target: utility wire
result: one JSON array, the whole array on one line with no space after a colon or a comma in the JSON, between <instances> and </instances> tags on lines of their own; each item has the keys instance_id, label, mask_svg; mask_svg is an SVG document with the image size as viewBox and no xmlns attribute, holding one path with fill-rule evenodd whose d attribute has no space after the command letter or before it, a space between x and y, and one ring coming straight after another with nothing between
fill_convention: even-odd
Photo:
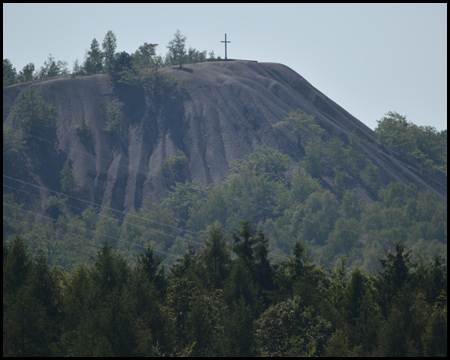
<instances>
[{"instance_id":1,"label":"utility wire","mask_svg":"<svg viewBox=\"0 0 450 360\"><path fill-rule=\"evenodd\" d=\"M53 233L62 237L64 237L64 234L62 234L53 230L50 230L45 228L39 227L35 225L27 223L23 221L6 216L2 216L5 218L18 222L22 223L28 226L30 226ZM176 256L175 255L166 253L152 248L152 252L153 251L163 254L172 256ZM101 248L102 246L90 243L89 246L91 246L97 249ZM30 237L22 234L23 235L18 235L26 239L31 240ZM172 266L169 263L162 259L162 263L163 261L168 267ZM132 243L133 244L138 247L145 248L144 246L138 244ZM118 239L118 241L124 241L119 239Z\"/></svg>"},{"instance_id":2,"label":"utility wire","mask_svg":"<svg viewBox=\"0 0 450 360\"><path fill-rule=\"evenodd\" d=\"M20 182L24 184L28 185L48 191L57 194L73 199L92 205L119 213L123 215L127 215L127 217L134 217L146 221L152 222L172 228L176 230L185 232L201 237L204 235L191 231L187 230L164 223L149 219L144 218L137 215L129 214L124 214L124 211L117 210L108 206L102 205L92 202L73 196L63 193L48 189L48 188L29 183L22 180L7 176L3 174L3 177ZM17 188L13 188L15 189L35 196L37 196L44 198L39 195L33 194ZM2 185L11 188L13 187L6 185ZM76 208L80 210L85 210L80 208Z\"/></svg>"},{"instance_id":3,"label":"utility wire","mask_svg":"<svg viewBox=\"0 0 450 360\"><path fill-rule=\"evenodd\" d=\"M163 235L170 236L176 238L180 238L185 241L201 246L203 244L194 241L185 239L181 236L177 236L160 232L140 225L129 223L122 219L122 223L141 228L148 231L157 233ZM58 192L39 186L17 179L3 175L6 177L23 183L29 185L44 189L48 191L52 192L78 200L86 202L97 206L101 206L97 204L83 200L73 196ZM42 198L42 196L35 194L4 184L3 186L11 189L26 193L30 195L35 196ZM89 211L97 216L102 217L116 221L120 221L118 219L104 215ZM284 256L276 254L270 252L267 254L285 259L289 259L289 257ZM15 207L17 209L19 209L34 213L35 215L40 216L53 220L53 219L31 211ZM64 205L80 210L86 211L88 209L84 209L68 204ZM151 221L153 220L143 218L138 216L129 214L129 218L133 216L143 220ZM164 223L153 221L159 224L171 227L177 229L181 229L169 225ZM203 237L204 235L192 232L192 233ZM14 206L4 203L4 205L13 207ZM103 206L108 209L114 210L114 209ZM115 239L121 241L125 241L119 239L112 237ZM142 245L134 244L137 246L141 246Z\"/></svg>"},{"instance_id":4,"label":"utility wire","mask_svg":"<svg viewBox=\"0 0 450 360\"><path fill-rule=\"evenodd\" d=\"M36 138L54 145L68 148L73 151L88 155L94 159L106 161L111 164L113 160L105 159L87 152L75 149L67 145L63 145L59 143L45 139L35 135L29 134L29 136ZM270 209L248 202L236 198L226 197L230 200L246 204L258 209L265 210L274 214L281 214L284 212L274 209ZM362 229L360 227L360 231L355 231L347 229L340 229L343 231L355 234L359 236L363 235L380 241L387 240L391 240L386 238L382 239L368 234ZM97 204L65 194L63 195L91 204L115 211L120 213L123 215L124 212L102 205ZM334 229L336 229L336 226L304 218L300 219L307 222ZM152 175L152 177L157 178L178 184L183 184L183 183L157 175ZM35 187L42 188L36 185L24 182L24 181L3 175L4 177L25 183ZM203 235L187 230L174 227L175 229L191 233L198 236L202 236ZM208 193L208 190L199 188L193 190ZM137 173L141 173L148 176L147 172L140 170L135 170ZM119 163L118 165L124 167L130 172L130 170L128 166ZM45 188L44 189L51 192L58 193L58 192ZM154 220L143 219L143 220L152 221ZM129 215L133 217L137 215ZM167 226L171 225L165 224Z\"/></svg>"},{"instance_id":5,"label":"utility wire","mask_svg":"<svg viewBox=\"0 0 450 360\"><path fill-rule=\"evenodd\" d=\"M69 223L64 222L60 220L55 220L51 218L34 212L30 210L23 209L3 202L3 206L4 205L17 209L17 210L26 211L35 215L40 216L65 225L72 226L79 229L87 231L87 232L96 233L99 235L107 237L114 240L134 245L138 247L144 248L145 250L146 246L123 240L106 234L101 233L97 230L90 230L84 227L82 227ZM160 250L152 249L153 251L178 258L178 256L161 251ZM36 226L28 223L15 219L5 216L3 217L7 218L12 219L12 220L22 222L27 225L38 227ZM48 229L37 227L44 230Z\"/></svg>"},{"instance_id":6,"label":"utility wire","mask_svg":"<svg viewBox=\"0 0 450 360\"><path fill-rule=\"evenodd\" d=\"M192 240L188 240L183 237L179 235L177 236L170 234L165 233L145 227L137 224L133 224L124 220L120 220L116 218L107 216L103 214L98 214L92 211L87 209L83 209L69 204L65 204L65 205L81 211L87 211L97 216L102 217L116 221L122 222L122 224L126 224L130 226L141 228L148 231L175 238L180 238L188 242L198 245L202 245L202 243L196 242ZM6 185L3 186L38 197L43 198L41 195L33 194L23 190ZM159 224L179 229L164 223L156 222ZM152 221L152 220L135 216L138 218L144 220ZM128 216L133 218L133 215Z\"/></svg>"}]
</instances>

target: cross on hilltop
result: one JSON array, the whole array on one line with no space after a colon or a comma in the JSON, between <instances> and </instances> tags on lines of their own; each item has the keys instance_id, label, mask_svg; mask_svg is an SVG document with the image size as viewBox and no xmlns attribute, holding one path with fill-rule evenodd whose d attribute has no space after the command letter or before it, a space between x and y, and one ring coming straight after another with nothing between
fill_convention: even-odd
<instances>
[{"instance_id":1,"label":"cross on hilltop","mask_svg":"<svg viewBox=\"0 0 450 360\"><path fill-rule=\"evenodd\" d=\"M231 43L231 41L227 41L227 36L225 32L225 41L222 41L220 42L225 43L225 61L227 58L227 43Z\"/></svg>"}]
</instances>

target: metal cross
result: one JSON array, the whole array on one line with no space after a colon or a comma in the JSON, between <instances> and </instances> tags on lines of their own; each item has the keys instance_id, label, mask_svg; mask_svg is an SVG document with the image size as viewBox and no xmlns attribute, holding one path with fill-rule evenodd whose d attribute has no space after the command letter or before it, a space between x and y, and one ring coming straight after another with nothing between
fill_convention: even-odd
<instances>
[{"instance_id":1,"label":"metal cross","mask_svg":"<svg viewBox=\"0 0 450 360\"><path fill-rule=\"evenodd\" d=\"M223 43L225 43L225 61L227 58L227 43L229 43L232 41L227 41L227 37L225 32L225 41L220 41Z\"/></svg>"}]
</instances>

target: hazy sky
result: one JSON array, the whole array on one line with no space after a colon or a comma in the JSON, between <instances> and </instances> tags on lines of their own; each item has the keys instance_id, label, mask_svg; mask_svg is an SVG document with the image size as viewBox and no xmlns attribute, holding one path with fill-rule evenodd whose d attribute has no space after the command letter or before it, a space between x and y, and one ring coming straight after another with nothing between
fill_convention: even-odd
<instances>
[{"instance_id":1,"label":"hazy sky","mask_svg":"<svg viewBox=\"0 0 450 360\"><path fill-rule=\"evenodd\" d=\"M86 51L95 37L101 44L107 31L112 30L117 38L117 51L133 52L145 42L158 44L157 53L164 56L167 51L166 46L178 28L187 38L186 45L224 57L224 46L221 42L227 32L228 46L228 58L244 59L281 63L293 69L319 90L373 130L377 125L377 121L388 111L396 111L415 124L432 126L439 130L447 129L447 4L203 4L3 4L3 58L8 58L19 72L28 62L33 62L38 70L51 53L58 60L66 60L70 71L76 58L83 62Z\"/></svg>"}]
</instances>

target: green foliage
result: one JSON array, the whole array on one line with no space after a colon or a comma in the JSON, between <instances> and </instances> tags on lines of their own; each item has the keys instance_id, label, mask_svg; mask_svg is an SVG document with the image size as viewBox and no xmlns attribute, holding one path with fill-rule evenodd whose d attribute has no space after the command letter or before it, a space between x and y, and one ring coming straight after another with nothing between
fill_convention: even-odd
<instances>
[{"instance_id":1,"label":"green foliage","mask_svg":"<svg viewBox=\"0 0 450 360\"><path fill-rule=\"evenodd\" d=\"M21 130L16 130L11 127L4 127L3 130L3 159L10 164L15 163L19 160L22 154L27 149L25 140L23 140L23 135Z\"/></svg>"},{"instance_id":2,"label":"green foliage","mask_svg":"<svg viewBox=\"0 0 450 360\"><path fill-rule=\"evenodd\" d=\"M388 112L381 120L377 120L378 125L375 131L378 135L378 142L403 153L411 155L420 161L426 169L430 169L447 171L447 131L438 132L435 128L428 126L418 126L406 120L406 116L402 116L396 112Z\"/></svg>"},{"instance_id":3,"label":"green foliage","mask_svg":"<svg viewBox=\"0 0 450 360\"><path fill-rule=\"evenodd\" d=\"M354 130L350 135L348 149L347 147L346 152L347 168L353 176L357 176L363 168L364 158L363 154L361 153L359 139Z\"/></svg>"},{"instance_id":4,"label":"green foliage","mask_svg":"<svg viewBox=\"0 0 450 360\"><path fill-rule=\"evenodd\" d=\"M369 160L369 164L366 167L361 174L361 178L363 182L363 183L366 187L372 194L376 194L378 191L382 183L381 177L378 171L378 167L376 166Z\"/></svg>"},{"instance_id":5,"label":"green foliage","mask_svg":"<svg viewBox=\"0 0 450 360\"><path fill-rule=\"evenodd\" d=\"M166 56L166 62L171 65L179 65L181 69L181 64L185 63L186 54L185 45L186 37L182 35L178 29L174 35L174 38L170 41L167 47L168 48L168 52Z\"/></svg>"},{"instance_id":6,"label":"green foliage","mask_svg":"<svg viewBox=\"0 0 450 360\"><path fill-rule=\"evenodd\" d=\"M311 194L322 189L318 181L312 178L310 174L309 174L302 168L298 168L292 179L291 186L291 192L293 199L293 203L303 203L307 198Z\"/></svg>"},{"instance_id":7,"label":"green foliage","mask_svg":"<svg viewBox=\"0 0 450 360\"><path fill-rule=\"evenodd\" d=\"M35 79L34 70L35 72L35 67L33 63L28 63L30 64L25 65L18 75L18 82L26 82L31 81ZM62 72L66 73L67 71L65 68L66 64L61 62L59 66L63 68Z\"/></svg>"},{"instance_id":8,"label":"green foliage","mask_svg":"<svg viewBox=\"0 0 450 360\"><path fill-rule=\"evenodd\" d=\"M179 149L177 152L177 155L174 155L165 159L163 163L162 168L163 170L171 168L171 167L176 166L180 164L184 164L188 162L188 158L187 157L183 151Z\"/></svg>"},{"instance_id":9,"label":"green foliage","mask_svg":"<svg viewBox=\"0 0 450 360\"><path fill-rule=\"evenodd\" d=\"M59 196L50 196L44 203L44 208L47 214L54 219L56 219L61 215L64 213L64 206L67 200L66 198L62 198Z\"/></svg>"},{"instance_id":10,"label":"green foliage","mask_svg":"<svg viewBox=\"0 0 450 360\"><path fill-rule=\"evenodd\" d=\"M223 287L223 284L228 275L229 270L229 266L231 262L230 251L226 241L226 237L220 225L216 222L207 228L207 237L203 246L199 254L199 261L202 267L207 288L218 289Z\"/></svg>"},{"instance_id":11,"label":"green foliage","mask_svg":"<svg viewBox=\"0 0 450 360\"><path fill-rule=\"evenodd\" d=\"M422 340L424 344L424 356L437 357L447 357L447 345L448 341L447 334L447 309L436 309L433 313L429 319L424 333L422 336Z\"/></svg>"},{"instance_id":12,"label":"green foliage","mask_svg":"<svg viewBox=\"0 0 450 360\"><path fill-rule=\"evenodd\" d=\"M243 159L239 159L231 161L229 167L230 167L229 174L240 173L247 173L255 176L259 175L263 175L269 179L283 179L284 177L283 173L289 169L289 156L271 148L263 144L263 145L256 147L254 151Z\"/></svg>"},{"instance_id":13,"label":"green foliage","mask_svg":"<svg viewBox=\"0 0 450 360\"><path fill-rule=\"evenodd\" d=\"M300 109L298 109L290 113L288 117L281 121L273 125L274 128L282 128L288 126L290 127L293 134L297 136L297 142L300 147L302 138L302 137L306 137L307 140L311 140L312 136L316 137L321 135L324 131L316 122L314 115L309 115L304 112Z\"/></svg>"},{"instance_id":14,"label":"green foliage","mask_svg":"<svg viewBox=\"0 0 450 360\"><path fill-rule=\"evenodd\" d=\"M287 301L280 302L266 310L258 319L255 323L255 347L257 352L263 356L293 356L321 355L323 351L323 347L331 333L331 324L317 315L313 307L302 307L299 296L295 296Z\"/></svg>"},{"instance_id":15,"label":"green foliage","mask_svg":"<svg viewBox=\"0 0 450 360\"><path fill-rule=\"evenodd\" d=\"M131 61L133 69L137 71L138 70L151 67L155 67L157 65L155 56L156 54L156 48L159 44L149 44L146 42L140 46L136 52L132 54L132 61Z\"/></svg>"},{"instance_id":16,"label":"green foliage","mask_svg":"<svg viewBox=\"0 0 450 360\"><path fill-rule=\"evenodd\" d=\"M36 76L40 79L43 79L68 74L67 66L67 62L65 61L55 61L54 57L50 54L49 55L48 60L44 62L44 66L40 68L38 75ZM33 69L34 71L34 67L33 65Z\"/></svg>"},{"instance_id":17,"label":"green foliage","mask_svg":"<svg viewBox=\"0 0 450 360\"><path fill-rule=\"evenodd\" d=\"M72 170L70 165L69 162L66 162L63 167L63 168L60 173L60 180L62 192L67 193L71 193L72 195L75 191L78 184L73 174L72 175Z\"/></svg>"},{"instance_id":18,"label":"green foliage","mask_svg":"<svg viewBox=\"0 0 450 360\"><path fill-rule=\"evenodd\" d=\"M190 209L203 199L206 188L204 185L197 180L190 182L186 181L185 184L178 183L172 187L170 193L169 191L168 197L163 200L163 203L173 209L173 210L177 215L180 220L184 223L188 220L188 217Z\"/></svg>"},{"instance_id":19,"label":"green foliage","mask_svg":"<svg viewBox=\"0 0 450 360\"><path fill-rule=\"evenodd\" d=\"M15 84L17 79L17 74L16 70L13 66L9 59L3 59L3 87L9 86Z\"/></svg>"},{"instance_id":20,"label":"green foliage","mask_svg":"<svg viewBox=\"0 0 450 360\"><path fill-rule=\"evenodd\" d=\"M110 30L108 30L107 34L106 34L102 44L103 51L104 57L104 68L110 73L112 72L114 68L115 56L115 51L117 44L117 42L115 34Z\"/></svg>"},{"instance_id":21,"label":"green foliage","mask_svg":"<svg viewBox=\"0 0 450 360\"><path fill-rule=\"evenodd\" d=\"M119 134L120 128L121 116L120 111L116 103L112 102L107 106L106 112L105 123L105 127L104 129L108 135L115 136Z\"/></svg>"},{"instance_id":22,"label":"green foliage","mask_svg":"<svg viewBox=\"0 0 450 360\"><path fill-rule=\"evenodd\" d=\"M101 51L99 47L98 41L94 38L91 43L90 50L87 52L83 66L83 69L86 74L96 74L101 72L103 68L103 59L104 55Z\"/></svg>"},{"instance_id":23,"label":"green foliage","mask_svg":"<svg viewBox=\"0 0 450 360\"><path fill-rule=\"evenodd\" d=\"M20 236L3 246L3 356L154 356L158 355L231 356L447 356L446 270L438 258L412 263L405 248L399 244L381 260L383 271L376 277L367 276L357 269L347 275L345 261L327 277L322 269L311 263L305 247L298 242L293 245L291 258L273 268L267 261L267 243L264 233L255 231L247 222L243 222L239 234L238 259L230 259L226 243L226 236L217 224L209 228L208 239L197 254L191 247L166 275L160 259L154 255L150 245L131 267L120 253L107 244L99 246L90 264L79 263L70 274L59 267L52 267L41 249L34 258ZM265 304L261 269L269 270L275 280L272 290L272 304ZM248 250L243 244L253 236L254 241ZM254 256L243 256L250 251ZM83 219L89 220L85 211Z\"/></svg>"},{"instance_id":24,"label":"green foliage","mask_svg":"<svg viewBox=\"0 0 450 360\"><path fill-rule=\"evenodd\" d=\"M191 47L189 47L189 49L186 55L186 63L193 63L204 62L206 61L206 57L207 51L205 50L201 52Z\"/></svg>"},{"instance_id":25,"label":"green foliage","mask_svg":"<svg viewBox=\"0 0 450 360\"><path fill-rule=\"evenodd\" d=\"M87 125L85 117L83 115L81 125L76 128L76 131L77 135L83 138L89 138L92 134L91 128Z\"/></svg>"},{"instance_id":26,"label":"green foliage","mask_svg":"<svg viewBox=\"0 0 450 360\"><path fill-rule=\"evenodd\" d=\"M54 126L56 113L56 108L52 105L46 102L38 91L31 87L22 91L19 99L12 109L12 115L14 119L21 127L26 132L35 135L44 133L45 131Z\"/></svg>"},{"instance_id":27,"label":"green foliage","mask_svg":"<svg viewBox=\"0 0 450 360\"><path fill-rule=\"evenodd\" d=\"M323 175L323 165L322 160L323 152L322 143L320 140L311 145L306 146L306 155L304 159L304 166L306 171L314 177L319 178Z\"/></svg>"},{"instance_id":28,"label":"green foliage","mask_svg":"<svg viewBox=\"0 0 450 360\"><path fill-rule=\"evenodd\" d=\"M346 163L346 154L344 144L342 140L337 137L330 139L329 144L328 154L330 158L330 164L336 168L336 170L341 170L345 167Z\"/></svg>"}]
</instances>

